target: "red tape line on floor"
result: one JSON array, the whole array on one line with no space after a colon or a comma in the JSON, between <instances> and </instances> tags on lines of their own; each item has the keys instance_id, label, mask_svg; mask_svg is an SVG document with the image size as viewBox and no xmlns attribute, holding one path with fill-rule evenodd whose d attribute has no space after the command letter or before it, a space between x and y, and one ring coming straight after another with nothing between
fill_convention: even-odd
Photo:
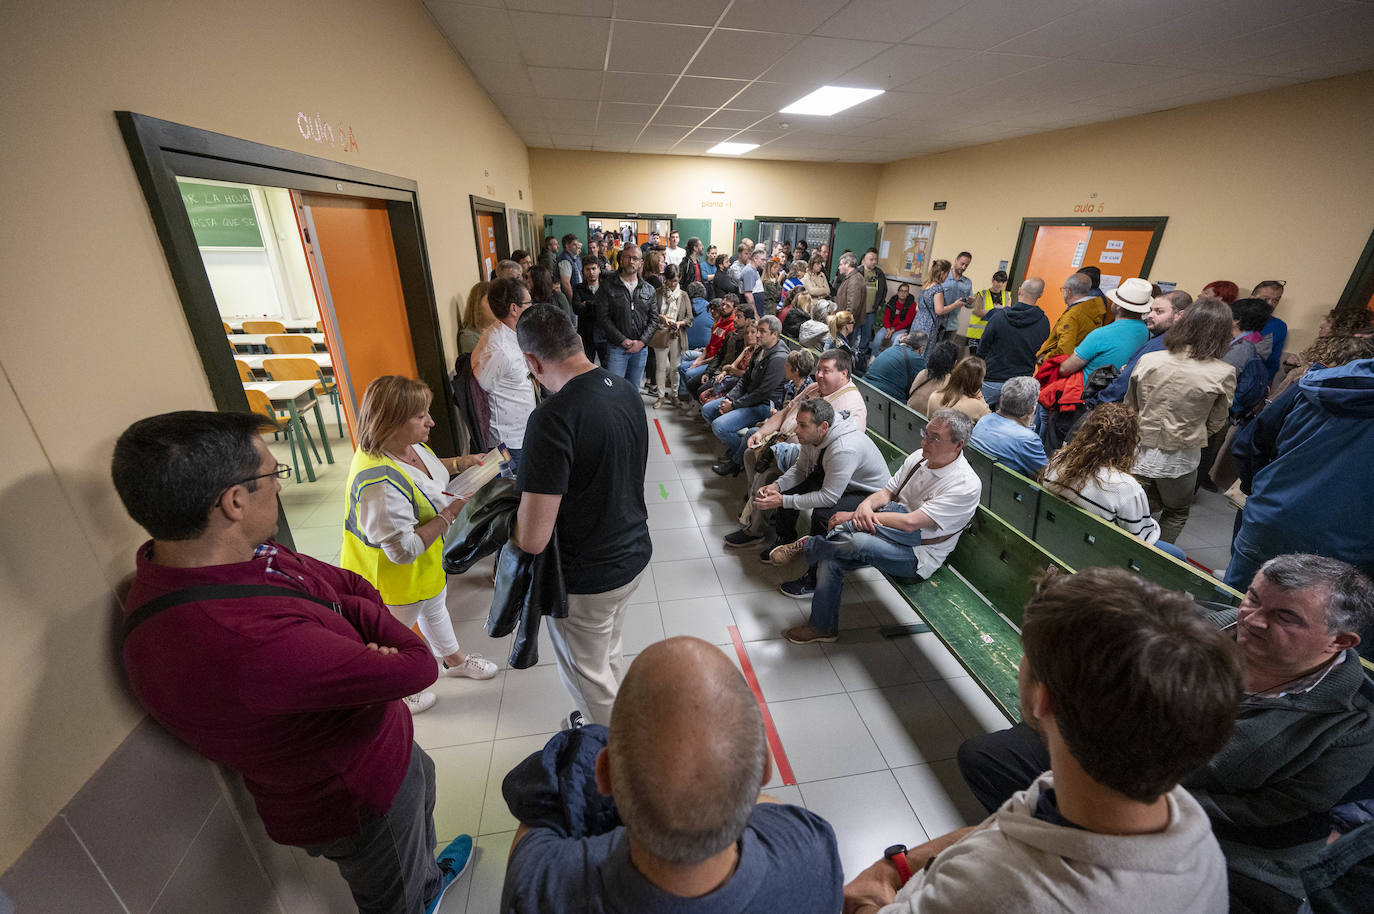
<instances>
[{"instance_id":1,"label":"red tape line on floor","mask_svg":"<svg viewBox=\"0 0 1374 914\"><path fill-rule=\"evenodd\" d=\"M669 447L662 427L658 419L654 419L654 423L659 435L665 454L670 454Z\"/></svg>"},{"instance_id":2,"label":"red tape line on floor","mask_svg":"<svg viewBox=\"0 0 1374 914\"><path fill-rule=\"evenodd\" d=\"M747 684L753 693L762 714L766 735L778 773L784 785L789 786L795 785L796 781L765 701L737 627L732 625L728 629Z\"/></svg>"}]
</instances>

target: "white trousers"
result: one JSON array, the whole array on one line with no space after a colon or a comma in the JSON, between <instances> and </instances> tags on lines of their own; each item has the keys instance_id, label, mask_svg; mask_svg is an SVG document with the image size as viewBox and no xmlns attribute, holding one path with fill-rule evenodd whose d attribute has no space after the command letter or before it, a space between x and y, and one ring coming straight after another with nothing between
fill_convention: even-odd
<instances>
[{"instance_id":1,"label":"white trousers","mask_svg":"<svg viewBox=\"0 0 1374 914\"><path fill-rule=\"evenodd\" d=\"M549 618L549 631L555 654L560 678L587 722L609 726L612 707L623 675L622 622L629 603L644 574L642 570L632 581L614 590L596 594L568 594L569 611L566 619Z\"/></svg>"},{"instance_id":2,"label":"white trousers","mask_svg":"<svg viewBox=\"0 0 1374 914\"><path fill-rule=\"evenodd\" d=\"M438 594L428 599L404 605L388 605L391 614L408 628L412 628L418 620L421 632L436 657L445 657L459 651L459 645L446 604L446 588Z\"/></svg>"}]
</instances>

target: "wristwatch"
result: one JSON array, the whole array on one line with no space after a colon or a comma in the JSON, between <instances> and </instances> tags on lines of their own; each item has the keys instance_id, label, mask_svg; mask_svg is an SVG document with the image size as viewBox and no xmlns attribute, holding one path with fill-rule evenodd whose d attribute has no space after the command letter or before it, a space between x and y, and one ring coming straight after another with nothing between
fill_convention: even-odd
<instances>
[{"instance_id":1,"label":"wristwatch","mask_svg":"<svg viewBox=\"0 0 1374 914\"><path fill-rule=\"evenodd\" d=\"M903 886L911 879L912 875L907 859L907 846L900 844L895 844L885 849L884 857L894 864L899 876Z\"/></svg>"}]
</instances>

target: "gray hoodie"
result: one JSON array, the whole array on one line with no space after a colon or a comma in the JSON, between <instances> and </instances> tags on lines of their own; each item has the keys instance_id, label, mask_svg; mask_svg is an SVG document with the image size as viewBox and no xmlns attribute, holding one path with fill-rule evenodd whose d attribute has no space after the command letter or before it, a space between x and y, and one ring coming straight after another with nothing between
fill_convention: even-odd
<instances>
[{"instance_id":1,"label":"gray hoodie","mask_svg":"<svg viewBox=\"0 0 1374 914\"><path fill-rule=\"evenodd\" d=\"M784 508L801 510L836 505L844 493L851 490L872 492L884 487L891 475L880 451L846 411L839 411L820 446L803 445L796 463L777 480ZM803 482L812 472L823 449L824 480L820 491L791 495L784 493Z\"/></svg>"},{"instance_id":2,"label":"gray hoodie","mask_svg":"<svg viewBox=\"0 0 1374 914\"><path fill-rule=\"evenodd\" d=\"M901 889L894 904L882 908L879 914L978 914L982 912L1124 912L1168 912L1172 914L1224 914L1228 909L1226 867L1206 814L1182 786L1168 793L1170 825L1161 833L1117 837L1054 824L1033 816L1041 792L1053 785L1051 772L1042 775L1028 790L1016 794L976 830L945 850Z\"/></svg>"}]
</instances>

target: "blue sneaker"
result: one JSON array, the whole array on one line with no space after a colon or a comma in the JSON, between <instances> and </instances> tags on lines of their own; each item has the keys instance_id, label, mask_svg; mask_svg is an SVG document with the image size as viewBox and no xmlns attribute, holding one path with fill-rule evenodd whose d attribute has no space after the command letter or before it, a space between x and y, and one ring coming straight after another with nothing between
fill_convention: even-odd
<instances>
[{"instance_id":1,"label":"blue sneaker","mask_svg":"<svg viewBox=\"0 0 1374 914\"><path fill-rule=\"evenodd\" d=\"M434 914L438 909L447 891L468 869L472 861L474 844L471 836L464 834L457 837L441 850L437 857L437 861L442 873L441 885L435 897L426 905L425 914Z\"/></svg>"}]
</instances>

